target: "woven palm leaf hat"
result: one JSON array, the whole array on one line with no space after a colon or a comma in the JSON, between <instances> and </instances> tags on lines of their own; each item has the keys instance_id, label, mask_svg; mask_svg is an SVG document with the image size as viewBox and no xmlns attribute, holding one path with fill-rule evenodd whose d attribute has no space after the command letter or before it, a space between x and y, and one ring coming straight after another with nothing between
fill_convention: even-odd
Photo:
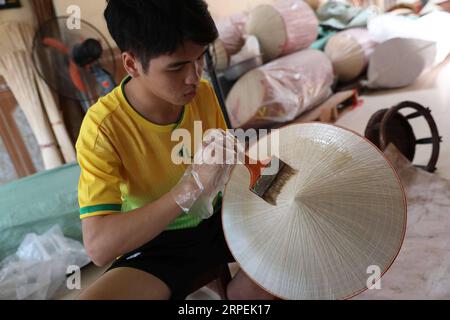
<instances>
[{"instance_id":1,"label":"woven palm leaf hat","mask_svg":"<svg viewBox=\"0 0 450 320\"><path fill-rule=\"evenodd\" d=\"M351 131L333 125L318 123L306 123L287 126L261 139L249 149L250 156L256 156L255 150L267 145L268 139L272 142L269 155L276 155L276 145L280 149L277 157L299 171L297 175L288 181L278 198L277 206L272 206L258 197L249 190L250 174L245 166L237 165L233 171L224 193L222 220L225 237L231 252L245 273L262 288L282 299L348 299L365 290L373 284L368 279L377 272L381 276L386 272L399 253L406 232L406 199L402 185L394 169L380 151L365 138Z\"/></svg>"}]
</instances>

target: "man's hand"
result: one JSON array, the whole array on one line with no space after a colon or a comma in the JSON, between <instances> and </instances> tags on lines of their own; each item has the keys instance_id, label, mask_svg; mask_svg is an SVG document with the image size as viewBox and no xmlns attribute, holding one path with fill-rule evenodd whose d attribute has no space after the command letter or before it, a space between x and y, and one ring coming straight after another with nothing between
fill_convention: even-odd
<instances>
[{"instance_id":1,"label":"man's hand","mask_svg":"<svg viewBox=\"0 0 450 320\"><path fill-rule=\"evenodd\" d=\"M171 191L174 199L183 211L198 215L203 218L209 218L213 213L212 202L219 192L223 192L225 185L228 181L231 170L236 162L236 140L233 135L220 129L210 130L204 138L202 148L194 155L194 163L188 168L178 184Z\"/></svg>"}]
</instances>

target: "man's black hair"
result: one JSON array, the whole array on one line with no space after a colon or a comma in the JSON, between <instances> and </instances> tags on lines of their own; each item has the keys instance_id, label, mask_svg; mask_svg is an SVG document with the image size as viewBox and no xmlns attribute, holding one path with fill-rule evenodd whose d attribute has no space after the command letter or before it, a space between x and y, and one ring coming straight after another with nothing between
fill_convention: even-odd
<instances>
[{"instance_id":1,"label":"man's black hair","mask_svg":"<svg viewBox=\"0 0 450 320\"><path fill-rule=\"evenodd\" d=\"M207 4L202 0L107 0L107 5L104 14L110 34L122 52L131 52L137 56L146 71L150 60L164 54L171 54L186 41L191 41L200 45L207 45L215 41L219 35L214 22L208 10Z\"/></svg>"}]
</instances>

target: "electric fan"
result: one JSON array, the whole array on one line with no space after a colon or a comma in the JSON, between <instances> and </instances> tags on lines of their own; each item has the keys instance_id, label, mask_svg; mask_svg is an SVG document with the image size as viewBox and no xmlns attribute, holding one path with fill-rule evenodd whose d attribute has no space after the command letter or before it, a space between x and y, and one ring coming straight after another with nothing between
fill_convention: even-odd
<instances>
[{"instance_id":1,"label":"electric fan","mask_svg":"<svg viewBox=\"0 0 450 320\"><path fill-rule=\"evenodd\" d=\"M114 77L116 69L113 51L105 37L91 24L79 18L78 28L73 29L67 26L67 17L62 16L51 19L40 25L34 37L32 59L37 72L52 89L61 96L79 101L85 112L100 97L110 92L115 86Z\"/></svg>"}]
</instances>

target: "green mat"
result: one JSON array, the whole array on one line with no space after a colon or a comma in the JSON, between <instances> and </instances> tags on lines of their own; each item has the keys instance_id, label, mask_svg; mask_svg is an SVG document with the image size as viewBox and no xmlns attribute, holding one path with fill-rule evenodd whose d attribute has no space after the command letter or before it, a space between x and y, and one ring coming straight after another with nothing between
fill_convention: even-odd
<instances>
[{"instance_id":1,"label":"green mat","mask_svg":"<svg viewBox=\"0 0 450 320\"><path fill-rule=\"evenodd\" d=\"M337 33L337 30L332 29L320 26L319 27L319 32L317 40L310 46L310 48L324 51L324 49L328 41L331 37Z\"/></svg>"},{"instance_id":2,"label":"green mat","mask_svg":"<svg viewBox=\"0 0 450 320\"><path fill-rule=\"evenodd\" d=\"M41 234L47 231L53 226L59 224L65 236L82 242L81 222L79 216L79 209L77 195L78 182L80 171L78 164L74 163L47 171L4 185L0 185L0 261L16 251L26 234L31 233Z\"/></svg>"}]
</instances>

